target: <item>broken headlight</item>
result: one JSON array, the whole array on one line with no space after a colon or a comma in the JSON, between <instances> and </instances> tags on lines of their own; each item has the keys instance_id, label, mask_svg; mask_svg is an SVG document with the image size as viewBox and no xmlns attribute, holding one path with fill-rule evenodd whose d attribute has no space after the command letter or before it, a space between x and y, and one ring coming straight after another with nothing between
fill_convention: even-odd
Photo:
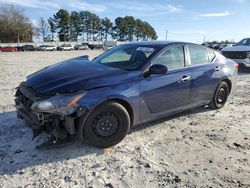
<instances>
[{"instance_id":1,"label":"broken headlight","mask_svg":"<svg viewBox=\"0 0 250 188\"><path fill-rule=\"evenodd\" d=\"M77 103L80 99L86 95L87 93L85 90L84 92L80 92L72 94L64 94L66 95L60 94L56 95L48 99L44 100L37 101L32 104L31 109L35 111L35 112L39 112L52 113L62 115L69 115L76 111L78 106Z\"/></svg>"}]
</instances>

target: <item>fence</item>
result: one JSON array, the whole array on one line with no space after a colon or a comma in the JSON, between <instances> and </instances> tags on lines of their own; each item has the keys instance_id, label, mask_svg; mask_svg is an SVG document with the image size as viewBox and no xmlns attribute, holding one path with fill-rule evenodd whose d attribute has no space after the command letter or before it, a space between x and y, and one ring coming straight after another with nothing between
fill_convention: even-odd
<instances>
[{"instance_id":1,"label":"fence","mask_svg":"<svg viewBox=\"0 0 250 188\"><path fill-rule=\"evenodd\" d=\"M14 46L12 47L16 46L29 45L35 45L33 46L37 47L41 45L46 45L59 46L65 44L70 44L74 45L83 43L96 44L101 45L105 42L103 41L70 41L64 42L54 41L52 42L34 42L18 43L0 43L0 46ZM117 45L125 43L123 42L117 42Z\"/></svg>"}]
</instances>

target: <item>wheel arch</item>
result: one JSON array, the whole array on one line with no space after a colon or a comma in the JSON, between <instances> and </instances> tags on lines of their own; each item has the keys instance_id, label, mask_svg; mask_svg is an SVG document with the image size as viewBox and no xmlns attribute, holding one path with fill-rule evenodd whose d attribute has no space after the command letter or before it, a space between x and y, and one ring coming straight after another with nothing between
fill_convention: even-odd
<instances>
[{"instance_id":1,"label":"wheel arch","mask_svg":"<svg viewBox=\"0 0 250 188\"><path fill-rule=\"evenodd\" d=\"M232 82L229 80L231 79L225 78L223 79L222 79L220 83L224 81L225 82L228 84L229 89L229 93L231 93L232 86Z\"/></svg>"},{"instance_id":2,"label":"wheel arch","mask_svg":"<svg viewBox=\"0 0 250 188\"><path fill-rule=\"evenodd\" d=\"M130 117L130 124L132 127L134 120L134 112L132 107L130 103L127 101L123 99L119 98L113 98L108 100L103 102L103 103L110 102L116 102L124 107L127 111Z\"/></svg>"},{"instance_id":3,"label":"wheel arch","mask_svg":"<svg viewBox=\"0 0 250 188\"><path fill-rule=\"evenodd\" d=\"M98 104L93 106L92 110L87 112L86 116L83 117L79 119L78 126L79 131L77 133L77 137L84 141L84 138L82 133L83 131L85 122L93 110L104 104L108 102L115 102L119 104L124 107L127 111L129 115L130 121L130 128L133 125L134 121L134 111L131 104L126 100L125 99L117 98L111 98L106 100L105 100Z\"/></svg>"}]
</instances>

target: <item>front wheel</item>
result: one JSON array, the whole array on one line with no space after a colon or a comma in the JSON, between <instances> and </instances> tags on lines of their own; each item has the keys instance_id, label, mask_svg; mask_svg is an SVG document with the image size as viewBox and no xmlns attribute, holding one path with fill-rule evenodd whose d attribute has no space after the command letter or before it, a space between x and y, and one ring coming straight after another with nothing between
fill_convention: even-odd
<instances>
[{"instance_id":1,"label":"front wheel","mask_svg":"<svg viewBox=\"0 0 250 188\"><path fill-rule=\"evenodd\" d=\"M229 88L228 84L224 81L222 81L218 86L213 96L212 100L209 105L210 107L214 109L218 109L222 108L225 104L228 98L229 94Z\"/></svg>"},{"instance_id":2,"label":"front wheel","mask_svg":"<svg viewBox=\"0 0 250 188\"><path fill-rule=\"evenodd\" d=\"M82 138L85 141L89 144L100 148L105 148L113 146L117 144L121 141L122 141L128 132L130 128L130 118L128 113L126 109L121 105L115 102L107 102L96 108L88 117L85 122L82 126L83 126L81 130Z\"/></svg>"}]
</instances>

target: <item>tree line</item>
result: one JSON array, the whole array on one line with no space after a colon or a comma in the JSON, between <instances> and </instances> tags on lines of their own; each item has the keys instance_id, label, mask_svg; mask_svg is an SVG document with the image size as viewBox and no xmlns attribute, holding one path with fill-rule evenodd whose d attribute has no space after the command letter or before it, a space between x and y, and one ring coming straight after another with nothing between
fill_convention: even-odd
<instances>
[{"instance_id":1,"label":"tree line","mask_svg":"<svg viewBox=\"0 0 250 188\"><path fill-rule=\"evenodd\" d=\"M70 12L66 10L61 9L48 19L40 18L37 25L35 27L30 21L23 13L23 12L13 6L0 8L0 42L4 43L15 42L32 42L32 40L35 36L44 41L53 41L58 38L61 41L76 41L79 39L83 41L102 41L111 39L121 41L139 41L156 40L158 37L154 28L147 22L140 19L137 19L132 16L118 17L112 22L108 17L101 18L97 15L88 11L79 11L81 12L74 11Z\"/></svg>"},{"instance_id":2,"label":"tree line","mask_svg":"<svg viewBox=\"0 0 250 188\"><path fill-rule=\"evenodd\" d=\"M74 11L70 12L61 8L60 10L47 20L47 23L42 17L39 22L39 32L44 40L54 40L55 36L57 35L60 41L76 41L79 37L83 40L90 41L88 40L97 41L101 41L110 39L114 39L120 41L126 41L155 40L157 39L157 35L154 28L147 22L140 19L136 19L132 16L118 17L115 19L114 24L108 17L101 18L97 15L88 11L82 11L78 12Z\"/></svg>"},{"instance_id":3,"label":"tree line","mask_svg":"<svg viewBox=\"0 0 250 188\"><path fill-rule=\"evenodd\" d=\"M15 42L31 42L32 38L35 33L35 28L27 17L25 17L21 11L16 9L12 6L8 7L4 7L0 8L0 42L2 43Z\"/></svg>"},{"instance_id":4,"label":"tree line","mask_svg":"<svg viewBox=\"0 0 250 188\"><path fill-rule=\"evenodd\" d=\"M217 44L234 44L235 42L233 39L231 40L225 40L219 41L215 40L210 42L210 43Z\"/></svg>"}]
</instances>

